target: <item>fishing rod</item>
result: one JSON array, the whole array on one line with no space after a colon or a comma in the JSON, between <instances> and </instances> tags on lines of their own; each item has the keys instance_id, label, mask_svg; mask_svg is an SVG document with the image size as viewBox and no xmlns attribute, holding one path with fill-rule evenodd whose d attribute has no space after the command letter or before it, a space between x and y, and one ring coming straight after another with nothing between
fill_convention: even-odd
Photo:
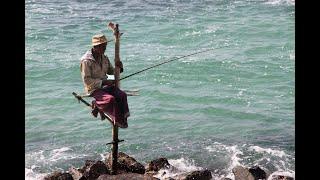
<instances>
[{"instance_id":1,"label":"fishing rod","mask_svg":"<svg viewBox=\"0 0 320 180\"><path fill-rule=\"evenodd\" d=\"M126 76L122 78L119 79L122 80L132 76L140 73L153 68L167 63L180 59L190 56L206 52L214 50L216 48L211 48L213 49L209 49L197 52L190 54L175 58L171 59L168 60L152 66L141 70Z\"/></svg>"}]
</instances>

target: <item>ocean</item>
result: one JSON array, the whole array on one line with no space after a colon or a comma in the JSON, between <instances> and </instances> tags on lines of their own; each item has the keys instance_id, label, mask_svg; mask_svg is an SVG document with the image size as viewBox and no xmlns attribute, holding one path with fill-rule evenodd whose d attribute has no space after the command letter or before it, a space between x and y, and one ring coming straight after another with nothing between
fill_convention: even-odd
<instances>
[{"instance_id":1,"label":"ocean","mask_svg":"<svg viewBox=\"0 0 320 180\"><path fill-rule=\"evenodd\" d=\"M237 165L248 167L257 165L269 172L282 172L295 176L295 0L130 0L89 1L75 0L68 1L56 0L26 0L25 6L25 179L40 179L55 170L67 171L70 166L81 167L87 159L102 160L112 149L105 144L112 141L110 123L93 117L90 113L90 109L77 101L71 93L84 93L79 66L81 56L90 48L92 35L103 33L109 40L113 39L112 33L107 27L108 21L118 23L121 33L120 57L124 67L123 77L166 60L213 48L214 50L170 62L130 77L121 81L121 90L137 90L140 96L128 96L128 102L131 115L128 119L128 129L119 129L119 139L125 139L119 146L119 150L126 153L145 165L152 160L161 157L166 157L172 165L184 172L202 169L210 169L215 180L224 177L234 178L231 169ZM105 53L113 63L114 53L114 42L109 42ZM162 178L174 175L169 172ZM85 98L89 102L93 99Z\"/></svg>"}]
</instances>

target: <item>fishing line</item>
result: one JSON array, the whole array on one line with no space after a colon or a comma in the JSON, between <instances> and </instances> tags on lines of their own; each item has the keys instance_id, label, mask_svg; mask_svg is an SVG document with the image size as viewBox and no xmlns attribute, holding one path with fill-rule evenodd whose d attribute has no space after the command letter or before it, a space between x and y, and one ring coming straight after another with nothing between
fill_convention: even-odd
<instances>
[{"instance_id":1,"label":"fishing line","mask_svg":"<svg viewBox=\"0 0 320 180\"><path fill-rule=\"evenodd\" d=\"M119 79L122 80L132 76L140 73L153 68L167 63L180 59L194 55L210 51L217 49L224 48L222 47L218 48L214 48L201 51L186 55L179 57L178 57L171 59L168 60L155 65L149 67L136 72L121 78Z\"/></svg>"}]
</instances>

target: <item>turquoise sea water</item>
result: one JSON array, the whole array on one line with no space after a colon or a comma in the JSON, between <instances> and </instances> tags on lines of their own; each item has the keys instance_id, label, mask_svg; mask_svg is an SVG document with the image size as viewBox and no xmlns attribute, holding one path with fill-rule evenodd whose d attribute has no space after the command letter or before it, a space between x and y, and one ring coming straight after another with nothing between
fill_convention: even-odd
<instances>
[{"instance_id":1,"label":"turquoise sea water","mask_svg":"<svg viewBox=\"0 0 320 180\"><path fill-rule=\"evenodd\" d=\"M119 145L119 150L125 152L144 164L161 156L167 157L170 163L185 171L208 168L216 179L223 177L232 177L231 169L236 165L250 166L257 165L271 172L280 171L295 173L295 8L295 2L288 0L190 0L178 1L174 0L90 1L76 1L46 0L46 1L25 1L25 143L25 159L26 179L39 179L54 170L68 170L69 166L81 167L86 159L100 160L111 149L105 144L111 141L111 127L109 123L92 117L88 108L73 97L72 92L84 93L79 67L79 59L90 47L91 37L98 33L104 33L108 39L112 39L112 33L105 25L110 21L118 23L123 34L121 41L121 59L125 68L121 76L125 76L160 62L176 57L211 48L215 50L168 63L121 81L121 90L139 90L139 96L129 96L128 101L131 114L128 120L129 128L119 130L119 138L126 140ZM114 56L114 44L109 42L106 53L112 61Z\"/></svg>"}]
</instances>

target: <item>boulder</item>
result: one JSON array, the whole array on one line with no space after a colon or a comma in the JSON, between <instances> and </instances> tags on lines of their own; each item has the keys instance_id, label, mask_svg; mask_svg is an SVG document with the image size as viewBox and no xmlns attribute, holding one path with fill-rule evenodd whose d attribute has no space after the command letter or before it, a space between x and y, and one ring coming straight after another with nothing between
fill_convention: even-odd
<instances>
[{"instance_id":1,"label":"boulder","mask_svg":"<svg viewBox=\"0 0 320 180\"><path fill-rule=\"evenodd\" d=\"M108 174L101 175L96 179L98 180L157 180L159 179L146 175L145 175L134 173L130 173L129 171L129 173L113 175L106 175Z\"/></svg>"},{"instance_id":2,"label":"boulder","mask_svg":"<svg viewBox=\"0 0 320 180\"><path fill-rule=\"evenodd\" d=\"M73 180L73 178L71 174L65 172L55 171L54 172L44 177L44 180Z\"/></svg>"},{"instance_id":3,"label":"boulder","mask_svg":"<svg viewBox=\"0 0 320 180\"><path fill-rule=\"evenodd\" d=\"M175 176L171 178L171 177L164 179L167 180L172 180L170 179L175 180L210 180L212 179L212 175L210 171L208 170L202 170L198 171L195 171L183 173Z\"/></svg>"},{"instance_id":4,"label":"boulder","mask_svg":"<svg viewBox=\"0 0 320 180\"><path fill-rule=\"evenodd\" d=\"M116 174L120 174L119 172L123 173L124 172L130 172L134 173L143 174L145 173L145 168L142 164L138 162L132 157L122 152L119 152L118 155L118 171L120 171ZM107 159L106 158L106 163L109 168L111 167L111 155L110 153Z\"/></svg>"},{"instance_id":5,"label":"boulder","mask_svg":"<svg viewBox=\"0 0 320 180\"><path fill-rule=\"evenodd\" d=\"M254 166L250 168L249 167L249 172L253 175L255 179L266 179L267 177L266 172L263 170L258 166Z\"/></svg>"},{"instance_id":6,"label":"boulder","mask_svg":"<svg viewBox=\"0 0 320 180\"><path fill-rule=\"evenodd\" d=\"M105 174L110 174L109 170L108 170L106 165L102 161L98 161L86 160L85 164L86 165L79 169L77 169L73 167L69 168L69 171L72 176L74 180L93 180L97 179L100 175Z\"/></svg>"},{"instance_id":7,"label":"boulder","mask_svg":"<svg viewBox=\"0 0 320 180\"><path fill-rule=\"evenodd\" d=\"M146 172L151 171L158 171L163 168L168 169L171 167L171 166L168 161L167 159L162 157L163 158L160 158L153 160L149 163L148 163L146 168Z\"/></svg>"},{"instance_id":8,"label":"boulder","mask_svg":"<svg viewBox=\"0 0 320 180\"><path fill-rule=\"evenodd\" d=\"M185 180L211 180L212 176L211 172L208 170L202 170L200 171L194 171L188 174L184 179Z\"/></svg>"},{"instance_id":9,"label":"boulder","mask_svg":"<svg viewBox=\"0 0 320 180\"><path fill-rule=\"evenodd\" d=\"M241 166L237 166L233 168L232 171L235 177L235 180L255 180L254 176L250 173L248 169Z\"/></svg>"},{"instance_id":10,"label":"boulder","mask_svg":"<svg viewBox=\"0 0 320 180\"><path fill-rule=\"evenodd\" d=\"M98 178L99 176L103 174L107 174L110 173L108 169L107 168L107 167L104 162L100 161L96 161L96 162L87 168L83 174L83 176L87 178L89 180Z\"/></svg>"},{"instance_id":11,"label":"boulder","mask_svg":"<svg viewBox=\"0 0 320 180\"><path fill-rule=\"evenodd\" d=\"M82 174L83 171L80 171L83 169L77 169L73 167L70 167L69 170L69 172L72 176L74 180L88 180L83 176L83 172Z\"/></svg>"},{"instance_id":12,"label":"boulder","mask_svg":"<svg viewBox=\"0 0 320 180\"><path fill-rule=\"evenodd\" d=\"M294 180L294 178L289 176L281 175L272 175L267 179L270 180Z\"/></svg>"}]
</instances>

